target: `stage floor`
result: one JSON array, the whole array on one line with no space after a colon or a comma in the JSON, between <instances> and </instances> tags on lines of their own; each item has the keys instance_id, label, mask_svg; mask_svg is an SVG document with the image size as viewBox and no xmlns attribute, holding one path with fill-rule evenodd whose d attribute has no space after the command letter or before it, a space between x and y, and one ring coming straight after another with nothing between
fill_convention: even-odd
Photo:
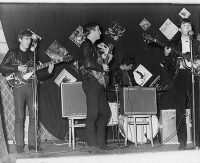
<instances>
[{"instance_id":1,"label":"stage floor","mask_svg":"<svg viewBox=\"0 0 200 163\"><path fill-rule=\"evenodd\" d=\"M120 162L122 163L126 161L138 161L141 163L148 161L153 163L162 162L167 162L171 163L173 161L177 163L179 162L184 163L182 162L189 163L200 163L200 150L192 148L192 143L188 144L187 150L183 151L178 151L179 144L160 144L159 142L155 142L153 148L150 143L140 144L136 147L134 143L130 142L125 148L123 141L119 142L114 140L109 140L108 143L109 150L105 151L97 152L90 152L84 142L78 142L74 150L68 146L68 142L62 141L57 140L55 141L48 141L40 144L42 151L37 153L28 151L27 146L25 146L25 153L21 154L16 153L14 145L9 145L9 154L11 162L12 163L54 163L77 162L81 163L94 161L98 163L103 161L107 162L114 161L115 163Z\"/></svg>"}]
</instances>

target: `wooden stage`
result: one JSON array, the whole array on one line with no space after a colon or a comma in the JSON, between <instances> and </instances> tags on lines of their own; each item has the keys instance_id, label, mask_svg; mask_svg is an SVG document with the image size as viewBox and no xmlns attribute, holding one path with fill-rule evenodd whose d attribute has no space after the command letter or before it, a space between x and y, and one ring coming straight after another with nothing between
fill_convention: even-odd
<instances>
[{"instance_id":1,"label":"wooden stage","mask_svg":"<svg viewBox=\"0 0 200 163\"><path fill-rule=\"evenodd\" d=\"M25 153L21 154L17 154L14 148L14 145L9 145L9 157L11 163L88 163L92 162L99 163L106 162L111 163L123 163L127 162L138 163L200 163L200 150L192 148L192 144L188 144L187 149L183 151L178 150L179 144L160 144L159 142L155 142L153 148L150 143L140 144L136 147L132 142L128 142L128 146L124 147L124 142L109 141L108 144L109 150L98 152L90 152L84 142L80 142L76 145L75 149L69 148L67 142L61 141L49 141L41 144L42 151L37 153L28 151L27 147L25 147Z\"/></svg>"}]
</instances>

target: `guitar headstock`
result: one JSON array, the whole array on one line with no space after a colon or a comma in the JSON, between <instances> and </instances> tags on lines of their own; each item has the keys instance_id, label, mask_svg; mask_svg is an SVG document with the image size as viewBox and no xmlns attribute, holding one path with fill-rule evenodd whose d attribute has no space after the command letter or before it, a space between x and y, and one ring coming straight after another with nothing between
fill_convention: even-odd
<instances>
[{"instance_id":1,"label":"guitar headstock","mask_svg":"<svg viewBox=\"0 0 200 163\"><path fill-rule=\"evenodd\" d=\"M157 40L149 35L144 33L143 32L143 37L146 39L144 41L148 43L153 42L157 42Z\"/></svg>"}]
</instances>

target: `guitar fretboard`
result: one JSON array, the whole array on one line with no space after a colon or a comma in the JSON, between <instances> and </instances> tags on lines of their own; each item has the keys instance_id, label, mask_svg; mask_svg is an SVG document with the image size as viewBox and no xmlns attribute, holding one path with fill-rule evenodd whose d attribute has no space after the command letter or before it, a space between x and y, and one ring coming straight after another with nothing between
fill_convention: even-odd
<instances>
[{"instance_id":1,"label":"guitar fretboard","mask_svg":"<svg viewBox=\"0 0 200 163\"><path fill-rule=\"evenodd\" d=\"M47 67L53 62L55 64L59 63L65 60L61 59L60 59L58 60L49 62L36 66L36 68L32 67L29 67L29 72L33 72L33 71L42 69ZM70 58L66 61L70 61L71 59Z\"/></svg>"},{"instance_id":2,"label":"guitar fretboard","mask_svg":"<svg viewBox=\"0 0 200 163\"><path fill-rule=\"evenodd\" d=\"M152 38L152 37L148 35L144 35L144 36L148 41L157 43L158 44L163 47L170 47L168 45L164 43L159 41L158 39ZM171 48L171 50L180 56L184 58L186 58L186 56L184 54L177 50L173 48Z\"/></svg>"}]
</instances>

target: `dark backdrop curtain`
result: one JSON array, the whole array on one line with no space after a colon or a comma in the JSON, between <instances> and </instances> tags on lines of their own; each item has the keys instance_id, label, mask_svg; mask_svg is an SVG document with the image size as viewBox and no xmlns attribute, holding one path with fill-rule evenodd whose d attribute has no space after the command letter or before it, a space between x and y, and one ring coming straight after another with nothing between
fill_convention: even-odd
<instances>
[{"instance_id":1,"label":"dark backdrop curtain","mask_svg":"<svg viewBox=\"0 0 200 163\"><path fill-rule=\"evenodd\" d=\"M9 48L13 48L19 45L16 38L16 36L21 29L30 29L42 37L38 47L40 61L44 63L51 60L45 53L45 51L55 39L68 50L70 54L76 57L79 55L79 48L68 38L71 34L79 25L83 25L88 22L97 22L101 27L104 32L114 20L126 29L125 35L118 40L115 44L114 62L111 68L111 70L115 69L125 55L129 55L134 57L137 64L143 64L153 75L149 82L150 83L159 75L166 74L160 66L163 56L163 48L158 46L159 45L145 43L142 35L144 31L139 25L143 18L146 18L151 24L150 28L145 32L164 42L168 41L165 37L159 30L160 27L164 22L168 18L177 25L180 18L179 13L184 7L191 13L190 17L194 23L198 34L199 28L199 5L187 4L125 4L121 3L117 4L102 3L86 4L46 4L38 3L28 4L4 4L6 3L0 5L0 17L5 35ZM40 85L40 98L39 102L40 116L41 121L47 129L49 131L58 138L63 139L67 132L67 122L61 117L60 88L53 82L64 66L65 67L70 70L70 64L64 63L55 66L54 75L49 79ZM168 102L171 96L170 94L165 94L162 98L161 109L170 108L170 102ZM104 35L103 41L106 43L113 41L108 35Z\"/></svg>"}]
</instances>

